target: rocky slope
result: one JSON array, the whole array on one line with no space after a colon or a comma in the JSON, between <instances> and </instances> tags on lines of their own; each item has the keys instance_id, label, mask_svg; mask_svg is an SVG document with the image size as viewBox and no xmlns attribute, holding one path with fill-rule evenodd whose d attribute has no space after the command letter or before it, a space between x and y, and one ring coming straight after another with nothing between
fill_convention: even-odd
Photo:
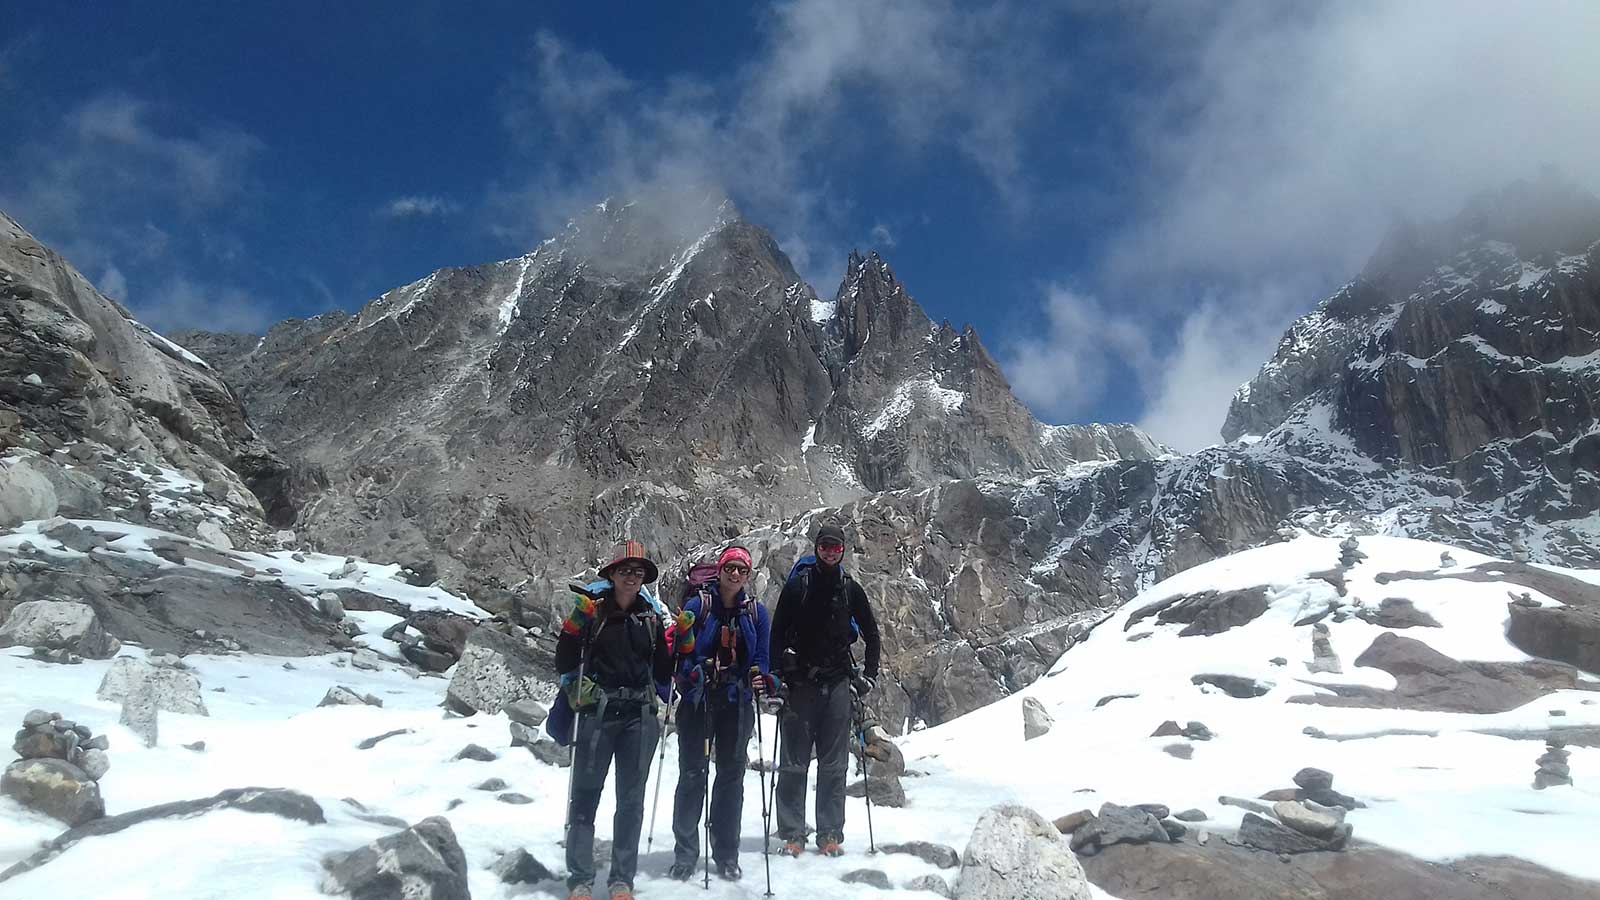
<instances>
[{"instance_id":1,"label":"rocky slope","mask_svg":"<svg viewBox=\"0 0 1600 900\"><path fill-rule=\"evenodd\" d=\"M325 475L327 487L301 511L300 529L319 543L378 558L428 562L497 609L526 596L538 621L563 583L626 531L667 557L819 505L837 505L882 489L923 488L948 479L1024 475L1086 459L1151 457L1163 449L1132 427L1047 428L1018 402L975 333L931 322L879 256L853 256L834 300L819 301L765 231L742 220L730 206L708 204L692 215L700 224L663 229L650 205L602 205L526 257L474 268L443 270L374 300L358 313L282 323L258 340L195 333L179 336L228 373L254 417L283 451Z\"/></svg>"},{"instance_id":2,"label":"rocky slope","mask_svg":"<svg viewBox=\"0 0 1600 900\"><path fill-rule=\"evenodd\" d=\"M293 521L290 467L254 431L236 397L215 370L183 348L151 331L98 291L64 259L35 240L15 221L0 213L0 454L0 525L61 514L157 523L191 535L202 525L245 541ZM179 514L173 508L174 495L192 493L202 501Z\"/></svg>"}]
</instances>

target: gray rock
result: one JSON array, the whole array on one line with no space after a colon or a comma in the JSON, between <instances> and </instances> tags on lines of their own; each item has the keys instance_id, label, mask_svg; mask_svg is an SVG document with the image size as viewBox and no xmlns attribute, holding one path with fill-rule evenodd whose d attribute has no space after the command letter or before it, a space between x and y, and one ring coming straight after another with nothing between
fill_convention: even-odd
<instances>
[{"instance_id":1,"label":"gray rock","mask_svg":"<svg viewBox=\"0 0 1600 900\"><path fill-rule=\"evenodd\" d=\"M476 790L494 792L503 791L508 788L508 784L501 778L496 777L488 779L472 787Z\"/></svg>"},{"instance_id":2,"label":"gray rock","mask_svg":"<svg viewBox=\"0 0 1600 900\"><path fill-rule=\"evenodd\" d=\"M1090 852L1119 843L1169 842L1169 838L1158 817L1143 809L1135 807L1125 807L1110 803L1104 803L1094 821L1075 831L1072 846L1080 852Z\"/></svg>"},{"instance_id":3,"label":"gray rock","mask_svg":"<svg viewBox=\"0 0 1600 900\"><path fill-rule=\"evenodd\" d=\"M866 797L870 787L870 799L873 806L900 808L906 805L907 799L903 784L898 776L874 776L854 782L846 787L846 797Z\"/></svg>"},{"instance_id":4,"label":"gray rock","mask_svg":"<svg viewBox=\"0 0 1600 900\"><path fill-rule=\"evenodd\" d=\"M350 663L354 668L369 671L379 671L382 667L382 658L372 651L364 649L359 649L352 652L350 658Z\"/></svg>"},{"instance_id":5,"label":"gray rock","mask_svg":"<svg viewBox=\"0 0 1600 900\"><path fill-rule=\"evenodd\" d=\"M457 760L469 760L485 762L493 761L498 758L496 754L477 744L469 744L456 754L452 759Z\"/></svg>"},{"instance_id":6,"label":"gray rock","mask_svg":"<svg viewBox=\"0 0 1600 900\"><path fill-rule=\"evenodd\" d=\"M843 875L839 879L845 883L866 885L882 890L892 890L893 886L885 872L873 869L857 869Z\"/></svg>"},{"instance_id":7,"label":"gray rock","mask_svg":"<svg viewBox=\"0 0 1600 900\"><path fill-rule=\"evenodd\" d=\"M1198 674L1191 677L1192 684L1201 685L1213 685L1231 697L1238 699L1247 699L1263 696L1271 690L1272 685L1241 676L1221 674Z\"/></svg>"},{"instance_id":8,"label":"gray rock","mask_svg":"<svg viewBox=\"0 0 1600 900\"><path fill-rule=\"evenodd\" d=\"M52 713L41 709L35 709L24 715L23 726L26 728L32 728L46 724L59 718L59 714Z\"/></svg>"},{"instance_id":9,"label":"gray rock","mask_svg":"<svg viewBox=\"0 0 1600 900\"><path fill-rule=\"evenodd\" d=\"M323 699L318 703L318 707L335 706L356 706L363 705L379 707L383 706L382 700L370 694L366 695L359 695L352 689L342 685L336 685L328 690Z\"/></svg>"},{"instance_id":10,"label":"gray rock","mask_svg":"<svg viewBox=\"0 0 1600 900\"><path fill-rule=\"evenodd\" d=\"M946 845L920 841L913 841L905 843L886 843L878 846L882 852L893 854L907 854L915 856L941 869L954 868L960 865L960 855L952 848Z\"/></svg>"},{"instance_id":11,"label":"gray rock","mask_svg":"<svg viewBox=\"0 0 1600 900\"><path fill-rule=\"evenodd\" d=\"M55 541L70 550L86 553L105 546L105 541L91 529L84 528L73 523L66 522L48 529L44 533L45 537Z\"/></svg>"},{"instance_id":12,"label":"gray rock","mask_svg":"<svg viewBox=\"0 0 1600 900\"><path fill-rule=\"evenodd\" d=\"M981 816L964 852L955 895L959 900L1036 900L1047 897L1057 900L1091 900L1091 890L1081 865L1053 824L1033 810L1021 806L1001 805L990 809Z\"/></svg>"},{"instance_id":13,"label":"gray rock","mask_svg":"<svg viewBox=\"0 0 1600 900\"><path fill-rule=\"evenodd\" d=\"M136 695L156 709L182 714L209 715L203 700L201 681L192 671L168 665L157 666L132 657L119 657L111 663L96 692L97 699L109 702L124 702Z\"/></svg>"},{"instance_id":14,"label":"gray rock","mask_svg":"<svg viewBox=\"0 0 1600 900\"><path fill-rule=\"evenodd\" d=\"M525 725L516 721L508 722L510 737L510 742L512 747L530 746L537 742L542 736L542 732L536 728Z\"/></svg>"},{"instance_id":15,"label":"gray rock","mask_svg":"<svg viewBox=\"0 0 1600 900\"><path fill-rule=\"evenodd\" d=\"M97 782L101 780L110 768L109 755L103 750L88 750L83 753L78 761L79 766L89 778Z\"/></svg>"},{"instance_id":16,"label":"gray rock","mask_svg":"<svg viewBox=\"0 0 1600 900\"><path fill-rule=\"evenodd\" d=\"M1268 817L1274 813L1269 805L1252 800L1222 795L1217 799L1220 804L1242 809Z\"/></svg>"},{"instance_id":17,"label":"gray rock","mask_svg":"<svg viewBox=\"0 0 1600 900\"><path fill-rule=\"evenodd\" d=\"M51 816L71 826L77 826L104 816L105 809L98 785L80 768L59 759L24 759L11 763L0 777L0 795L10 797L22 805Z\"/></svg>"},{"instance_id":18,"label":"gray rock","mask_svg":"<svg viewBox=\"0 0 1600 900\"><path fill-rule=\"evenodd\" d=\"M159 707L154 696L149 691L131 691L123 700L118 723L132 730L148 748L157 745L159 737Z\"/></svg>"},{"instance_id":19,"label":"gray rock","mask_svg":"<svg viewBox=\"0 0 1600 900\"><path fill-rule=\"evenodd\" d=\"M494 713L517 701L531 699L547 690L546 685L555 681L555 673L538 659L524 642L489 628L481 627L473 630L467 641L460 660L455 666L446 694L452 703L466 710Z\"/></svg>"},{"instance_id":20,"label":"gray rock","mask_svg":"<svg viewBox=\"0 0 1600 900\"><path fill-rule=\"evenodd\" d=\"M346 614L344 607L337 593L330 591L325 591L317 595L317 607L320 614L334 621L342 621Z\"/></svg>"},{"instance_id":21,"label":"gray rock","mask_svg":"<svg viewBox=\"0 0 1600 900\"><path fill-rule=\"evenodd\" d=\"M1056 818L1053 823L1062 834L1072 834L1088 823L1094 820L1095 816L1090 810L1085 809Z\"/></svg>"},{"instance_id":22,"label":"gray rock","mask_svg":"<svg viewBox=\"0 0 1600 900\"><path fill-rule=\"evenodd\" d=\"M1150 804L1135 804L1133 808L1146 812L1158 819L1164 819L1171 815L1170 808L1163 804L1148 803Z\"/></svg>"},{"instance_id":23,"label":"gray rock","mask_svg":"<svg viewBox=\"0 0 1600 900\"><path fill-rule=\"evenodd\" d=\"M1194 749L1191 744L1183 743L1175 743L1162 746L1163 751L1179 759L1188 760L1192 758Z\"/></svg>"},{"instance_id":24,"label":"gray rock","mask_svg":"<svg viewBox=\"0 0 1600 900\"><path fill-rule=\"evenodd\" d=\"M513 805L525 805L530 804L534 801L525 795L514 792L506 792L496 795L497 801Z\"/></svg>"},{"instance_id":25,"label":"gray rock","mask_svg":"<svg viewBox=\"0 0 1600 900\"><path fill-rule=\"evenodd\" d=\"M1273 804L1273 812L1281 823L1298 832L1323 840L1332 839L1344 821L1344 810L1336 807L1330 808L1307 801L1278 801Z\"/></svg>"},{"instance_id":26,"label":"gray rock","mask_svg":"<svg viewBox=\"0 0 1600 900\"><path fill-rule=\"evenodd\" d=\"M369 750L376 746L381 742L390 738L401 735L411 733L411 729L397 729L376 736L365 739L358 743L357 748L363 750Z\"/></svg>"},{"instance_id":27,"label":"gray rock","mask_svg":"<svg viewBox=\"0 0 1600 900\"><path fill-rule=\"evenodd\" d=\"M1022 707L1025 740L1030 740L1048 733L1055 723L1053 719L1038 700L1032 697L1028 697L1023 700Z\"/></svg>"},{"instance_id":28,"label":"gray rock","mask_svg":"<svg viewBox=\"0 0 1600 900\"><path fill-rule=\"evenodd\" d=\"M519 848L512 851L502 854L491 869L503 884L535 884L558 877L533 857L525 849Z\"/></svg>"},{"instance_id":29,"label":"gray rock","mask_svg":"<svg viewBox=\"0 0 1600 900\"><path fill-rule=\"evenodd\" d=\"M1334 844L1295 831L1281 824L1248 812L1244 817L1238 833L1239 843L1272 853L1289 854L1324 851L1337 848Z\"/></svg>"},{"instance_id":30,"label":"gray rock","mask_svg":"<svg viewBox=\"0 0 1600 900\"><path fill-rule=\"evenodd\" d=\"M108 735L102 734L93 736L87 739L82 745L85 750L109 750L110 743Z\"/></svg>"},{"instance_id":31,"label":"gray rock","mask_svg":"<svg viewBox=\"0 0 1600 900\"><path fill-rule=\"evenodd\" d=\"M120 642L105 632L93 608L85 603L50 600L33 600L18 603L0 626L0 647L22 646L46 650L65 650L90 659L105 659L114 656L120 648Z\"/></svg>"},{"instance_id":32,"label":"gray rock","mask_svg":"<svg viewBox=\"0 0 1600 900\"><path fill-rule=\"evenodd\" d=\"M207 743L203 740L191 743L182 745L184 748L193 752L205 752L207 748Z\"/></svg>"},{"instance_id":33,"label":"gray rock","mask_svg":"<svg viewBox=\"0 0 1600 900\"><path fill-rule=\"evenodd\" d=\"M57 514L58 502L55 490L50 480L35 469L24 459L0 459L0 528L11 528L26 521L52 518Z\"/></svg>"},{"instance_id":34,"label":"gray rock","mask_svg":"<svg viewBox=\"0 0 1600 900\"><path fill-rule=\"evenodd\" d=\"M904 883L903 889L910 891L924 891L933 893L946 898L954 898L955 894L951 889L948 882L943 877L932 874L925 874L914 878Z\"/></svg>"},{"instance_id":35,"label":"gray rock","mask_svg":"<svg viewBox=\"0 0 1600 900\"><path fill-rule=\"evenodd\" d=\"M1320 791L1331 790L1334 776L1325 770L1307 767L1297 772L1293 778L1294 783L1302 789L1309 791Z\"/></svg>"},{"instance_id":36,"label":"gray rock","mask_svg":"<svg viewBox=\"0 0 1600 900\"><path fill-rule=\"evenodd\" d=\"M435 650L420 643L406 643L401 648L401 656L424 672L443 673L456 663L456 660L447 654ZM413 637L413 641L419 640Z\"/></svg>"},{"instance_id":37,"label":"gray rock","mask_svg":"<svg viewBox=\"0 0 1600 900\"><path fill-rule=\"evenodd\" d=\"M1210 817L1202 810L1195 808L1177 812L1174 816L1178 820L1191 823L1205 821Z\"/></svg>"},{"instance_id":38,"label":"gray rock","mask_svg":"<svg viewBox=\"0 0 1600 900\"><path fill-rule=\"evenodd\" d=\"M465 856L447 819L436 816L425 819L408 829L385 837L365 847L346 853L331 854L321 861L326 874L320 887L324 893L350 896L354 900L391 900L402 897L412 900L470 900Z\"/></svg>"},{"instance_id":39,"label":"gray rock","mask_svg":"<svg viewBox=\"0 0 1600 900\"><path fill-rule=\"evenodd\" d=\"M566 768L571 766L571 748L561 746L552 739L541 735L527 747L534 757L542 762L559 767Z\"/></svg>"},{"instance_id":40,"label":"gray rock","mask_svg":"<svg viewBox=\"0 0 1600 900\"><path fill-rule=\"evenodd\" d=\"M1169 838L1172 842L1178 842L1187 834L1188 830L1186 826L1180 822L1170 819L1163 819L1160 824L1166 831Z\"/></svg>"},{"instance_id":41,"label":"gray rock","mask_svg":"<svg viewBox=\"0 0 1600 900\"><path fill-rule=\"evenodd\" d=\"M1329 628L1326 624L1319 622L1313 626L1313 660L1306 665L1309 672L1317 673L1342 674L1342 663L1332 647Z\"/></svg>"},{"instance_id":42,"label":"gray rock","mask_svg":"<svg viewBox=\"0 0 1600 900\"><path fill-rule=\"evenodd\" d=\"M507 704L503 710L511 721L532 728L537 728L543 724L548 715L548 707L540 701L530 698L526 698Z\"/></svg>"},{"instance_id":43,"label":"gray rock","mask_svg":"<svg viewBox=\"0 0 1600 900\"><path fill-rule=\"evenodd\" d=\"M1437 628L1441 625L1433 616L1417 609L1411 599L1390 597L1382 600L1378 609L1364 608L1358 610L1357 615L1364 620L1380 627L1398 629L1417 627L1428 627Z\"/></svg>"}]
</instances>

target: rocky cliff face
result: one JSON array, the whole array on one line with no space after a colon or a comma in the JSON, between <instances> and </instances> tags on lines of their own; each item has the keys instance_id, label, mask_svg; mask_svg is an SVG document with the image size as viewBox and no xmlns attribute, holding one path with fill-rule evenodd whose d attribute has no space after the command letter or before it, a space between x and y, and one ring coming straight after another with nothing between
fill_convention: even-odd
<instances>
[{"instance_id":1,"label":"rocky cliff face","mask_svg":"<svg viewBox=\"0 0 1600 900\"><path fill-rule=\"evenodd\" d=\"M569 576L586 568L620 533L633 534L665 557L775 521L799 509L841 504L881 489L923 487L951 478L1026 473L1082 459L1152 456L1161 449L1135 428L1046 429L1020 405L974 333L932 323L879 256L855 256L833 301L819 301L765 231L742 220L729 205L706 205L695 228L662 229L650 207L604 204L526 257L482 267L444 270L378 298L357 314L282 323L257 341L198 333L180 336L229 372L253 415L280 447L326 477L328 487L303 509L300 529L318 542L376 558L432 562L481 600L501 607L525 597L544 608Z\"/></svg>"},{"instance_id":2,"label":"rocky cliff face","mask_svg":"<svg viewBox=\"0 0 1600 900\"><path fill-rule=\"evenodd\" d=\"M215 371L189 351L149 330L100 293L66 261L39 243L12 219L0 213L0 451L5 451L5 481L14 486L26 479L37 485L24 512L114 517L137 522L160 520L171 510L162 493L204 487L213 525L243 538L266 531L268 522L289 524L294 516L286 495L291 472L281 457L255 434L234 394ZM164 523L192 534L203 518Z\"/></svg>"}]
</instances>

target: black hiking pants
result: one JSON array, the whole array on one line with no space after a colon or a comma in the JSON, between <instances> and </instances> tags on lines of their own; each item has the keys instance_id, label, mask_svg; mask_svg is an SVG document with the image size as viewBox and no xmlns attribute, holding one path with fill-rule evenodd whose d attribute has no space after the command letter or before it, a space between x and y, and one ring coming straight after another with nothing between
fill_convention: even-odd
<instances>
[{"instance_id":1,"label":"black hiking pants","mask_svg":"<svg viewBox=\"0 0 1600 900\"><path fill-rule=\"evenodd\" d=\"M788 702L780 719L781 738L780 761L776 791L777 833L783 841L804 843L806 836L805 799L809 766L814 750L818 765L815 811L818 846L833 841L842 842L845 817L845 789L848 770L852 705L848 679L843 678L833 683L821 684L800 680L791 682Z\"/></svg>"},{"instance_id":2,"label":"black hiking pants","mask_svg":"<svg viewBox=\"0 0 1600 900\"><path fill-rule=\"evenodd\" d=\"M572 797L566 841L567 889L593 884L596 876L594 854L595 815L610 766L616 763L616 790L608 884L626 883L631 890L637 872L638 850L649 771L659 735L659 725L649 703L608 701L597 713L581 715L576 729Z\"/></svg>"},{"instance_id":3,"label":"black hiking pants","mask_svg":"<svg viewBox=\"0 0 1600 900\"><path fill-rule=\"evenodd\" d=\"M736 861L741 833L743 799L749 740L754 728L754 713L751 703L728 699L726 689L709 690L709 703L698 706L680 705L678 712L679 757L680 769L673 803L674 863L692 865L699 859L700 843L699 828L709 775L705 740L710 734L717 775L711 788L710 827L711 857L718 863Z\"/></svg>"}]
</instances>

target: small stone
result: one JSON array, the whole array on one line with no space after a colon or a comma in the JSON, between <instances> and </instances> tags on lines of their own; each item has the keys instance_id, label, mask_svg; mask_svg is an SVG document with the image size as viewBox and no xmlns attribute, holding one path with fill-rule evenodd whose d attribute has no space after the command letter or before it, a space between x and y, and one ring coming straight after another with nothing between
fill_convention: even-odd
<instances>
[{"instance_id":1,"label":"small stone","mask_svg":"<svg viewBox=\"0 0 1600 900\"><path fill-rule=\"evenodd\" d=\"M893 886L885 872L873 869L858 869L841 876L840 880L845 883L867 885L882 890L892 890Z\"/></svg>"},{"instance_id":2,"label":"small stone","mask_svg":"<svg viewBox=\"0 0 1600 900\"><path fill-rule=\"evenodd\" d=\"M446 811L452 811L464 804L464 801L460 799L452 799L447 805Z\"/></svg>"},{"instance_id":3,"label":"small stone","mask_svg":"<svg viewBox=\"0 0 1600 900\"><path fill-rule=\"evenodd\" d=\"M1279 801L1274 804L1273 811L1280 822L1301 833L1320 839L1328 839L1332 837L1343 822L1343 814L1342 810L1336 815L1325 808L1314 808L1304 803L1293 801Z\"/></svg>"},{"instance_id":4,"label":"small stone","mask_svg":"<svg viewBox=\"0 0 1600 900\"><path fill-rule=\"evenodd\" d=\"M1287 801L1291 801L1298 800L1302 794L1301 790L1294 788L1284 788L1268 791L1258 796L1258 799L1270 802Z\"/></svg>"},{"instance_id":5,"label":"small stone","mask_svg":"<svg viewBox=\"0 0 1600 900\"><path fill-rule=\"evenodd\" d=\"M539 701L528 698L516 701L505 706L504 711L511 721L533 728L540 727L548 716L548 707Z\"/></svg>"},{"instance_id":6,"label":"small stone","mask_svg":"<svg viewBox=\"0 0 1600 900\"><path fill-rule=\"evenodd\" d=\"M411 733L411 729L398 729L375 736L367 738L358 743L357 748L363 750L367 750L371 749L381 742L390 738L401 735Z\"/></svg>"},{"instance_id":7,"label":"small stone","mask_svg":"<svg viewBox=\"0 0 1600 900\"><path fill-rule=\"evenodd\" d=\"M1199 845L1204 846L1208 843L1210 836L1209 832L1204 829L1200 829L1197 833L1196 840Z\"/></svg>"},{"instance_id":8,"label":"small stone","mask_svg":"<svg viewBox=\"0 0 1600 900\"><path fill-rule=\"evenodd\" d=\"M1568 714L1565 710L1557 709L1553 709L1549 711L1548 715L1552 717L1564 717Z\"/></svg>"},{"instance_id":9,"label":"small stone","mask_svg":"<svg viewBox=\"0 0 1600 900\"><path fill-rule=\"evenodd\" d=\"M497 792L506 790L509 786L503 779L497 777L488 779L473 786L473 789L482 791Z\"/></svg>"},{"instance_id":10,"label":"small stone","mask_svg":"<svg viewBox=\"0 0 1600 900\"><path fill-rule=\"evenodd\" d=\"M182 745L184 748L194 752L205 752L207 748L207 744L203 739L189 744Z\"/></svg>"},{"instance_id":11,"label":"small stone","mask_svg":"<svg viewBox=\"0 0 1600 900\"><path fill-rule=\"evenodd\" d=\"M947 881L938 875L930 874L925 874L912 879L903 885L903 889L910 891L924 891L933 893L946 898L952 898L954 895Z\"/></svg>"},{"instance_id":12,"label":"small stone","mask_svg":"<svg viewBox=\"0 0 1600 900\"><path fill-rule=\"evenodd\" d=\"M548 764L564 768L570 767L572 763L571 750L567 747L563 747L552 739L541 735L538 739L528 746L530 753L537 759Z\"/></svg>"},{"instance_id":13,"label":"small stone","mask_svg":"<svg viewBox=\"0 0 1600 900\"><path fill-rule=\"evenodd\" d=\"M1180 759L1187 760L1192 759L1194 749L1192 745L1185 743L1175 743L1166 745L1162 748L1165 753Z\"/></svg>"},{"instance_id":14,"label":"small stone","mask_svg":"<svg viewBox=\"0 0 1600 900\"><path fill-rule=\"evenodd\" d=\"M1188 828L1180 822L1169 819L1163 819L1160 824L1167 832L1170 839L1174 842L1181 840L1187 833Z\"/></svg>"},{"instance_id":15,"label":"small stone","mask_svg":"<svg viewBox=\"0 0 1600 900\"><path fill-rule=\"evenodd\" d=\"M905 843L888 843L880 845L879 849L885 853L913 855L930 864L942 869L955 868L961 864L960 854L949 846L922 841L913 841Z\"/></svg>"},{"instance_id":16,"label":"small stone","mask_svg":"<svg viewBox=\"0 0 1600 900\"><path fill-rule=\"evenodd\" d=\"M110 767L109 755L104 751L98 750L88 750L81 754L78 763L79 767L88 775L91 780L98 781L109 771Z\"/></svg>"},{"instance_id":17,"label":"small stone","mask_svg":"<svg viewBox=\"0 0 1600 900\"><path fill-rule=\"evenodd\" d=\"M104 751L109 749L109 735L101 734L90 738L82 744L85 750L99 750Z\"/></svg>"},{"instance_id":18,"label":"small stone","mask_svg":"<svg viewBox=\"0 0 1600 900\"><path fill-rule=\"evenodd\" d=\"M1160 725L1151 735L1153 737L1183 736L1183 728L1175 721L1171 720L1167 720Z\"/></svg>"},{"instance_id":19,"label":"small stone","mask_svg":"<svg viewBox=\"0 0 1600 900\"><path fill-rule=\"evenodd\" d=\"M23 726L29 728L40 726L59 718L59 714L51 713L41 709L34 709L25 715L23 721Z\"/></svg>"},{"instance_id":20,"label":"small stone","mask_svg":"<svg viewBox=\"0 0 1600 900\"><path fill-rule=\"evenodd\" d=\"M1167 805L1150 803L1152 804L1136 804L1134 808L1147 812L1159 819L1167 818L1170 814L1170 809Z\"/></svg>"},{"instance_id":21,"label":"small stone","mask_svg":"<svg viewBox=\"0 0 1600 900\"><path fill-rule=\"evenodd\" d=\"M503 854L493 866L492 870L502 883L511 884L533 884L553 879L557 876L541 864L524 849L520 848Z\"/></svg>"},{"instance_id":22,"label":"small stone","mask_svg":"<svg viewBox=\"0 0 1600 900\"><path fill-rule=\"evenodd\" d=\"M1293 778L1295 784L1308 791L1317 791L1332 790L1334 775L1324 770L1308 767L1300 770Z\"/></svg>"},{"instance_id":23,"label":"small stone","mask_svg":"<svg viewBox=\"0 0 1600 900\"><path fill-rule=\"evenodd\" d=\"M1204 811L1196 808L1192 808L1187 810L1181 811L1175 814L1174 818L1186 822L1198 822L1207 820L1209 817Z\"/></svg>"},{"instance_id":24,"label":"small stone","mask_svg":"<svg viewBox=\"0 0 1600 900\"><path fill-rule=\"evenodd\" d=\"M1053 719L1040 701L1032 697L1028 697L1023 700L1022 709L1025 741L1034 739L1048 733L1054 725Z\"/></svg>"},{"instance_id":25,"label":"small stone","mask_svg":"<svg viewBox=\"0 0 1600 900\"><path fill-rule=\"evenodd\" d=\"M1274 657L1269 661L1271 665L1278 667L1286 666L1288 662L1286 658L1282 657Z\"/></svg>"},{"instance_id":26,"label":"small stone","mask_svg":"<svg viewBox=\"0 0 1600 900\"><path fill-rule=\"evenodd\" d=\"M501 802L513 805L525 805L533 803L532 799L522 794L513 792L506 792L497 795L496 799Z\"/></svg>"},{"instance_id":27,"label":"small stone","mask_svg":"<svg viewBox=\"0 0 1600 900\"><path fill-rule=\"evenodd\" d=\"M460 751L453 759L458 760L464 759L485 762L497 760L497 755L478 744L469 744Z\"/></svg>"},{"instance_id":28,"label":"small stone","mask_svg":"<svg viewBox=\"0 0 1600 900\"><path fill-rule=\"evenodd\" d=\"M1062 834L1071 834L1095 818L1094 814L1089 809L1084 809L1077 812L1062 816L1056 819L1053 824Z\"/></svg>"}]
</instances>

